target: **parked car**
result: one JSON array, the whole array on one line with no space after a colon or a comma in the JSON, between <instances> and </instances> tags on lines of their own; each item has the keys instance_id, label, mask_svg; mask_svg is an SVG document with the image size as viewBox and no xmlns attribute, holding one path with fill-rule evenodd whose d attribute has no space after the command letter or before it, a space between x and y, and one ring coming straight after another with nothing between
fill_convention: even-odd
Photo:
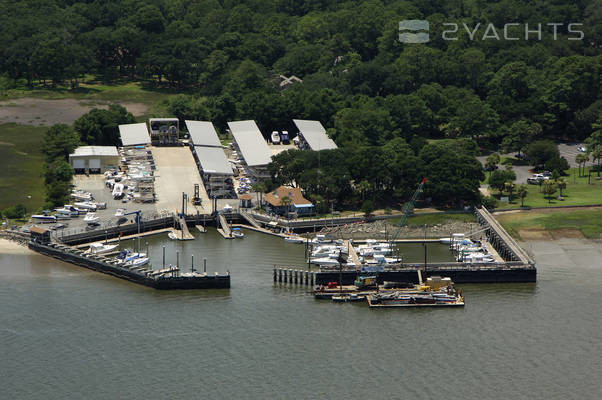
<instances>
[{"instance_id":1,"label":"parked car","mask_svg":"<svg viewBox=\"0 0 602 400\"><path fill-rule=\"evenodd\" d=\"M587 151L586 147L584 146L579 146L578 149L579 152L586 153Z\"/></svg>"},{"instance_id":2,"label":"parked car","mask_svg":"<svg viewBox=\"0 0 602 400\"><path fill-rule=\"evenodd\" d=\"M271 140L273 144L280 144L280 136L278 132L279 131L273 131L271 135Z\"/></svg>"}]
</instances>

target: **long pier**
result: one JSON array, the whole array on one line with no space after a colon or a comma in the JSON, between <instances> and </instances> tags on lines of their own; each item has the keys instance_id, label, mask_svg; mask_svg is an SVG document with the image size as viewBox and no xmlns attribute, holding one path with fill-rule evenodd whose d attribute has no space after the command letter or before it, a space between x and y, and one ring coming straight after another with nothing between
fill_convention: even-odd
<instances>
[{"instance_id":1,"label":"long pier","mask_svg":"<svg viewBox=\"0 0 602 400\"><path fill-rule=\"evenodd\" d=\"M135 267L129 268L116 263L101 255L84 255L82 251L71 247L55 243L43 244L31 241L27 244L30 249L42 254L83 267L110 275L159 290L190 289L230 288L230 273L212 275L204 273L193 273L179 274L179 268L164 268L163 271L159 270L146 269L146 267Z\"/></svg>"}]
</instances>

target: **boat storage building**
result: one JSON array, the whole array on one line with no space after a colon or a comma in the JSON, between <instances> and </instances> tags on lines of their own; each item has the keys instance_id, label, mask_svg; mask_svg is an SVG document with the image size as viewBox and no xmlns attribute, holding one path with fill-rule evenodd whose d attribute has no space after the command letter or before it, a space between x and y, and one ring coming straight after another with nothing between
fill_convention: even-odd
<instances>
[{"instance_id":1,"label":"boat storage building","mask_svg":"<svg viewBox=\"0 0 602 400\"><path fill-rule=\"evenodd\" d=\"M266 178L270 176L267 170L267 166L271 161L272 153L258 127L254 121L250 120L242 121L228 122L228 125L234 138L234 148L236 155L243 160L246 167L246 173L257 178Z\"/></svg>"},{"instance_id":2,"label":"boat storage building","mask_svg":"<svg viewBox=\"0 0 602 400\"><path fill-rule=\"evenodd\" d=\"M76 173L102 173L111 168L118 167L120 162L120 157L117 148L114 146L82 146L75 149L74 153L69 155L69 163L74 169Z\"/></svg>"},{"instance_id":3,"label":"boat storage building","mask_svg":"<svg viewBox=\"0 0 602 400\"><path fill-rule=\"evenodd\" d=\"M151 140L147 126L145 123L134 123L132 124L125 124L119 125L120 138L124 147L135 146L144 146L150 144Z\"/></svg>"},{"instance_id":4,"label":"boat storage building","mask_svg":"<svg viewBox=\"0 0 602 400\"><path fill-rule=\"evenodd\" d=\"M334 141L330 138L328 136L325 129L319 121L292 119L299 131L300 147L306 149L310 149L316 151L332 149L338 148Z\"/></svg>"}]
</instances>

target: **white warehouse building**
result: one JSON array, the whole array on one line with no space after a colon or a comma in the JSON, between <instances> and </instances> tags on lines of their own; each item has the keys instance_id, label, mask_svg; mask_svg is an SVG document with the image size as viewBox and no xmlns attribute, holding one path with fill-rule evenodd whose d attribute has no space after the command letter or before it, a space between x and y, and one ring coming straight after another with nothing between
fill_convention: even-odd
<instances>
[{"instance_id":1,"label":"white warehouse building","mask_svg":"<svg viewBox=\"0 0 602 400\"><path fill-rule=\"evenodd\" d=\"M117 148L114 146L81 146L75 149L74 153L69 155L69 163L74 169L76 173L102 173L111 168L119 166L120 158Z\"/></svg>"}]
</instances>

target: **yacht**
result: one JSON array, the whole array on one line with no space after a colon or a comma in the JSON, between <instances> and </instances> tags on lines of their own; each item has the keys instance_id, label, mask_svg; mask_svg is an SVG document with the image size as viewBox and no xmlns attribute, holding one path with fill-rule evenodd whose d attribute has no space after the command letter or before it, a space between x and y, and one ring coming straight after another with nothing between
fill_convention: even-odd
<instances>
[{"instance_id":1,"label":"yacht","mask_svg":"<svg viewBox=\"0 0 602 400\"><path fill-rule=\"evenodd\" d=\"M99 218L94 212L89 212L85 215L84 220L84 221L90 224L91 223L93 223L98 222Z\"/></svg>"},{"instance_id":2,"label":"yacht","mask_svg":"<svg viewBox=\"0 0 602 400\"><path fill-rule=\"evenodd\" d=\"M84 253L89 254L105 254L113 251L119 247L119 244L109 244L95 243L90 245L89 249L84 252Z\"/></svg>"},{"instance_id":3,"label":"yacht","mask_svg":"<svg viewBox=\"0 0 602 400\"><path fill-rule=\"evenodd\" d=\"M57 217L52 215L38 214L40 215L32 215L31 217L34 222L45 223L54 223L57 221Z\"/></svg>"},{"instance_id":4,"label":"yacht","mask_svg":"<svg viewBox=\"0 0 602 400\"><path fill-rule=\"evenodd\" d=\"M74 205L79 209L96 211L97 210L97 206L95 203L87 201L83 201L85 202L75 202Z\"/></svg>"},{"instance_id":5,"label":"yacht","mask_svg":"<svg viewBox=\"0 0 602 400\"><path fill-rule=\"evenodd\" d=\"M305 241L303 237L296 235L289 235L284 238L285 241L289 243L294 243L301 244Z\"/></svg>"}]
</instances>

